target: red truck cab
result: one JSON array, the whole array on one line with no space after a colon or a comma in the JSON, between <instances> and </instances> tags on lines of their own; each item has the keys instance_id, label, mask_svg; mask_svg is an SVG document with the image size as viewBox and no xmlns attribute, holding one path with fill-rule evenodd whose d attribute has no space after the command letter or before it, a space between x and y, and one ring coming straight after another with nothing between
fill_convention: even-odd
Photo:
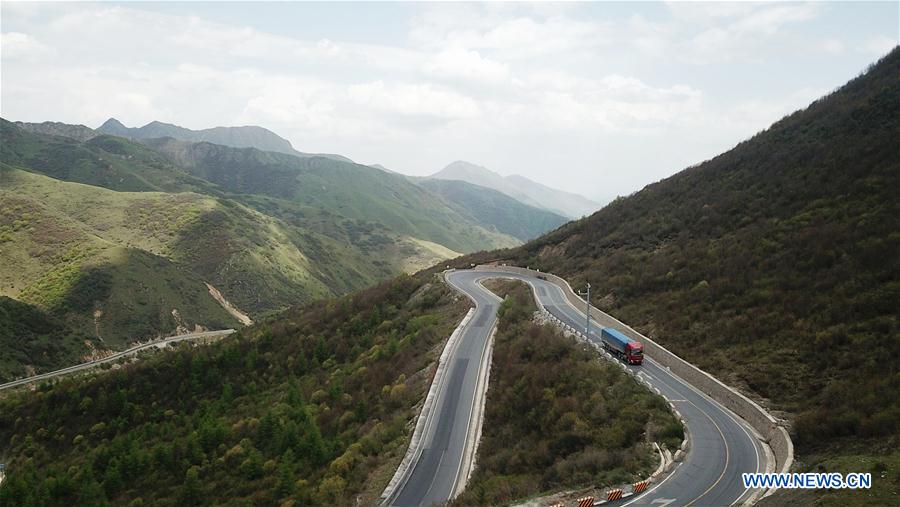
<instances>
[{"instance_id":1,"label":"red truck cab","mask_svg":"<svg viewBox=\"0 0 900 507\"><path fill-rule=\"evenodd\" d=\"M632 341L626 345L625 358L627 362L634 365L638 365L642 364L643 358L643 345L639 342Z\"/></svg>"}]
</instances>

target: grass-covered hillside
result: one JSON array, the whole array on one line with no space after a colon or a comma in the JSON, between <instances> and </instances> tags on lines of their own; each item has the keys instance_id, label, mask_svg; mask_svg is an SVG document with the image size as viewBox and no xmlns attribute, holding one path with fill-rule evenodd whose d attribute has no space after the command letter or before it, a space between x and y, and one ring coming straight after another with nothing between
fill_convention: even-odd
<instances>
[{"instance_id":1,"label":"grass-covered hillside","mask_svg":"<svg viewBox=\"0 0 900 507\"><path fill-rule=\"evenodd\" d=\"M194 191L207 194L222 196L223 192L210 183L191 176L185 171L173 165L164 155L135 142L123 138L106 135L100 135L81 141L68 136L50 134L44 129L22 126L0 118L0 162L65 181L82 183L118 191L152 191L173 192ZM54 131L64 134L65 124L55 124ZM70 130L79 126L69 125Z\"/></svg>"},{"instance_id":2,"label":"grass-covered hillside","mask_svg":"<svg viewBox=\"0 0 900 507\"><path fill-rule=\"evenodd\" d=\"M482 226L479 221L458 212L438 195L427 191L401 176L370 167L322 157L302 158L250 148L241 149L206 143L188 143L165 138L143 141L149 146L170 157L173 162L197 177L215 184L226 191L238 194L255 194L303 204L327 211L339 216L357 220L376 221L396 232L437 243L458 252L470 252L478 249L507 247L521 243L513 237Z\"/></svg>"},{"instance_id":3,"label":"grass-covered hillside","mask_svg":"<svg viewBox=\"0 0 900 507\"><path fill-rule=\"evenodd\" d=\"M799 470L876 471L873 489L890 499L899 495L897 437L900 433L900 323L900 143L900 49L895 50L858 78L721 155L618 200L592 216L570 224L518 249L459 260L464 263L498 257L565 276L576 287L589 280L593 288L593 303L641 330L678 354L746 392L792 422ZM872 499L849 491L821 493L826 504L867 503Z\"/></svg>"},{"instance_id":4,"label":"grass-covered hillside","mask_svg":"<svg viewBox=\"0 0 900 507\"><path fill-rule=\"evenodd\" d=\"M0 486L0 505L33 506L56 505L200 505L353 505L358 497L362 505L372 505L394 472L407 447L416 406L423 398L443 344L469 306L442 283L426 282L426 277L403 277L351 296L313 303L242 331L213 345L166 352L112 372L65 380L34 392L20 391L0 397L0 455L7 464L7 476Z\"/></svg>"},{"instance_id":5,"label":"grass-covered hillside","mask_svg":"<svg viewBox=\"0 0 900 507\"><path fill-rule=\"evenodd\" d=\"M152 203L162 205L169 196L178 201L178 196L167 194L114 192L90 186L67 183L0 165L0 246L6 262L0 264L0 293L36 307L66 325L63 333L44 333L53 338L76 334L92 341L91 345L83 344L83 353L89 353L92 348L118 347L127 342L181 329L234 327L238 323L210 294L201 275L172 259L164 241L176 234L165 228L169 224L164 215L142 224L140 213ZM182 213L171 218L172 222L189 219L196 214L192 206L202 207L203 203L186 195L180 198L182 206L165 206L173 213ZM20 364L21 369L43 363L49 367L53 362L32 357L33 361ZM7 363L10 349L4 348L0 356ZM122 225L125 221L132 222L129 230ZM28 341L27 335L12 339Z\"/></svg>"},{"instance_id":6,"label":"grass-covered hillside","mask_svg":"<svg viewBox=\"0 0 900 507\"><path fill-rule=\"evenodd\" d=\"M175 143L194 157L189 160L124 138L107 135L66 137L70 131L82 133L83 127L59 124L17 125L0 118L0 244L5 262L0 265L0 296L11 297L53 317L63 326L62 331L41 336L66 341L65 352L30 356L32 335L23 335L14 355L11 348L0 349L0 361L17 375L64 366L97 348L122 348L126 343L202 326L209 328L233 327L246 318L225 309L229 304L254 320L292 305L347 293L473 250L515 244L520 241L491 227L477 225L471 215L463 215L443 199L398 176L355 164L321 158L300 159L289 155L211 145L162 142L159 146Z\"/></svg>"},{"instance_id":7,"label":"grass-covered hillside","mask_svg":"<svg viewBox=\"0 0 900 507\"><path fill-rule=\"evenodd\" d=\"M466 490L452 505L506 505L538 493L583 488L600 488L638 481L650 475L659 462L651 442L676 449L683 437L683 429L662 398L650 392L616 366L601 359L594 350L565 337L550 325L540 326L533 322L535 307L531 290L524 284L506 281L491 287L495 292L506 297L499 310L500 321L494 344L491 373L481 440L474 474Z\"/></svg>"},{"instance_id":8,"label":"grass-covered hillside","mask_svg":"<svg viewBox=\"0 0 900 507\"><path fill-rule=\"evenodd\" d=\"M19 170L4 168L2 174L4 202L19 203L20 209L47 216L55 215L64 242L79 227L87 237L104 239L108 244L143 250L186 267L229 295L237 307L255 314L268 308L286 306L297 300L323 297L331 293L329 287L311 274L316 264L302 252L311 251L293 231L277 220L238 204L193 193L117 192L93 186L65 182ZM13 220L14 231L6 231L5 241L21 245L28 241L43 241L53 250L83 250L80 244L58 244L45 232L53 226L47 223L37 223L17 228ZM52 257L31 255L21 261L44 264L48 270L60 266ZM21 265L8 274L13 277L24 272ZM336 288L346 290L347 285L332 283ZM10 218L25 214L12 212ZM24 220L35 218L28 214Z\"/></svg>"}]
</instances>

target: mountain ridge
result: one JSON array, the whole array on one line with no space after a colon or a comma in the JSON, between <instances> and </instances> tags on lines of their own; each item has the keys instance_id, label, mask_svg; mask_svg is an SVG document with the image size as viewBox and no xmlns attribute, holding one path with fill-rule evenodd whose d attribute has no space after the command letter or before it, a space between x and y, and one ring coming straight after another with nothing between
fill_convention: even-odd
<instances>
[{"instance_id":1,"label":"mountain ridge","mask_svg":"<svg viewBox=\"0 0 900 507\"><path fill-rule=\"evenodd\" d=\"M401 273L411 273L464 252L521 244L522 240L504 232L402 176L366 166L320 157L299 158L293 155L168 138L139 140L101 133L83 142L65 136L33 132L0 118L0 248L8 262L0 263L0 294L20 301L64 324L57 340L31 331L21 334L29 342L0 348L0 375L22 375L28 365L44 370L63 366L86 354L85 346L121 348L129 342L171 333L180 327L234 327L238 324L212 297L206 283L255 321L293 304L355 291ZM32 329L15 320L0 327ZM55 124L54 133L69 129L65 124ZM42 354L42 358L24 359L29 354ZM191 300L196 312L185 308Z\"/></svg>"},{"instance_id":2,"label":"mountain ridge","mask_svg":"<svg viewBox=\"0 0 900 507\"><path fill-rule=\"evenodd\" d=\"M250 148L234 148L208 143L187 143L168 138L142 140L144 144L169 157L172 162L186 169L194 176L213 183L230 192L242 194L257 194L337 211L351 219L370 220L377 215L386 226L412 236L441 244L455 251L468 252L488 244L510 246L520 242L507 235L499 235L478 226L463 228L467 221L438 197L441 206L435 206L435 195L410 181L405 177L368 166L320 157L302 158Z\"/></svg>"},{"instance_id":3,"label":"mountain ridge","mask_svg":"<svg viewBox=\"0 0 900 507\"><path fill-rule=\"evenodd\" d=\"M600 208L600 204L580 195L552 188L520 175L503 176L485 167L461 160L457 160L448 165L441 170L427 177L427 179L458 180L493 189L510 196L525 204L544 209L569 218L579 218L592 213Z\"/></svg>"},{"instance_id":4,"label":"mountain ridge","mask_svg":"<svg viewBox=\"0 0 900 507\"><path fill-rule=\"evenodd\" d=\"M514 198L496 190L460 180L418 179L418 184L442 197L462 214L469 216L475 221L488 228L495 228L500 232L511 235L524 242L534 238L547 231L552 230L568 222L568 218L542 208L528 205Z\"/></svg>"},{"instance_id":5,"label":"mountain ridge","mask_svg":"<svg viewBox=\"0 0 900 507\"><path fill-rule=\"evenodd\" d=\"M83 142L98 136L102 134L84 125L76 125L59 122L47 121L39 123L33 123L16 121L15 124L19 127L27 131L34 133L64 137Z\"/></svg>"},{"instance_id":6,"label":"mountain ridge","mask_svg":"<svg viewBox=\"0 0 900 507\"><path fill-rule=\"evenodd\" d=\"M205 142L238 148L255 148L265 151L270 151L303 157L320 156L348 162L353 162L345 156L331 154L313 154L301 152L293 148L291 142L263 127L253 125L228 127L220 126L198 130L194 130L172 124L154 120L141 127L127 127L121 122L114 118L110 118L95 130L101 133L136 139L147 139L169 137L179 140L193 142Z\"/></svg>"}]
</instances>

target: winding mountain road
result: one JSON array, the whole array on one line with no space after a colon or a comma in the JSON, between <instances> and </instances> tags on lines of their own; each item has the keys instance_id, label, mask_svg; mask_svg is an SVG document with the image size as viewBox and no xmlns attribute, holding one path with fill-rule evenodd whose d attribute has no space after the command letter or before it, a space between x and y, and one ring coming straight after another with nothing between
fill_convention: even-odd
<instances>
[{"instance_id":1,"label":"winding mountain road","mask_svg":"<svg viewBox=\"0 0 900 507\"><path fill-rule=\"evenodd\" d=\"M495 322L499 299L479 283L487 278L516 278L531 285L538 300L552 315L576 329L583 329L585 317L581 310L572 306L559 286L534 276L481 269L446 272L446 279L454 288L471 298L476 304L475 315L462 330L459 344L449 359L452 363L440 385L438 404L430 414L420 456L410 465L408 475L386 503L397 506L428 505L446 502L462 490L466 479L461 471L464 462L474 450L468 429L473 423L476 379L482 374L478 367L487 351L487 337ZM678 409L685 421L690 439L690 450L670 474L643 493L612 504L642 506L728 506L746 501L752 491L742 488L741 473L766 471L766 452L748 424L710 398L651 359L647 357L641 366L627 366L645 379ZM592 328L589 340L599 343L599 328Z\"/></svg>"},{"instance_id":2,"label":"winding mountain road","mask_svg":"<svg viewBox=\"0 0 900 507\"><path fill-rule=\"evenodd\" d=\"M464 327L448 359L448 366L442 377L433 380L438 383L435 404L424 426L424 433L419 443L418 456L410 465L395 492L386 499L385 504L397 506L424 506L443 503L457 495L464 488L468 473L467 466L474 460L475 447L471 437L473 425L478 424L480 417L478 390L479 381L483 381L487 364L489 338L501 299L480 285L472 284L467 277L460 277L449 271L446 280L458 291L470 297L476 305L475 313Z\"/></svg>"}]
</instances>

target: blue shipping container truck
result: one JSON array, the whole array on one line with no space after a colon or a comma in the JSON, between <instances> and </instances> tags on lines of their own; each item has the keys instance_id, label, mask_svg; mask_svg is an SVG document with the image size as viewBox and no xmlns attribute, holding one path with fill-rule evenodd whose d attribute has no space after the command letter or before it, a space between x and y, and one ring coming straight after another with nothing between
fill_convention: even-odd
<instances>
[{"instance_id":1,"label":"blue shipping container truck","mask_svg":"<svg viewBox=\"0 0 900 507\"><path fill-rule=\"evenodd\" d=\"M601 338L604 348L611 353L622 358L628 363L638 365L642 364L643 356L643 349L642 344L629 338L619 331L613 328L603 328L601 331Z\"/></svg>"}]
</instances>

